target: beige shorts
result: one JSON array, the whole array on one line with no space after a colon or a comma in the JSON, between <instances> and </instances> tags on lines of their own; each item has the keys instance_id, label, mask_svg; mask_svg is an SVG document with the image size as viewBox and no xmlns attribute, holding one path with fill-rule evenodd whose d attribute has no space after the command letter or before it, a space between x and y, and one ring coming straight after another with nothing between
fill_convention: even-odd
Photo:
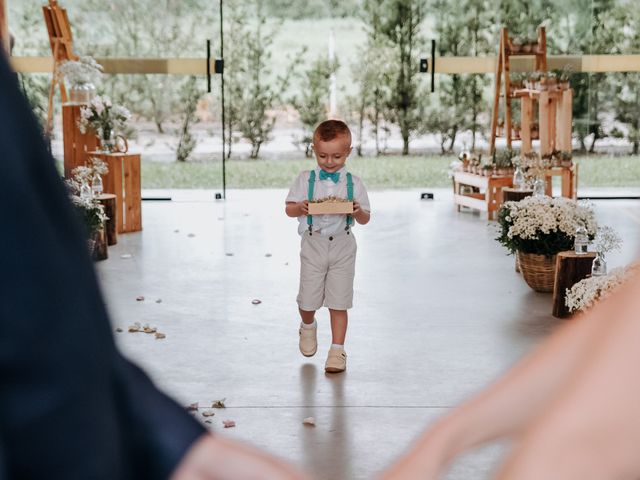
<instances>
[{"instance_id":1,"label":"beige shorts","mask_svg":"<svg viewBox=\"0 0 640 480\"><path fill-rule=\"evenodd\" d=\"M300 258L301 262L300 285L297 302L300 309L306 311L316 311L322 306L337 310L346 310L352 307L353 295L353 286L357 245L353 233L347 234L343 233L332 236L325 236L318 234L309 235L304 233L301 239L301 247Z\"/></svg>"}]
</instances>

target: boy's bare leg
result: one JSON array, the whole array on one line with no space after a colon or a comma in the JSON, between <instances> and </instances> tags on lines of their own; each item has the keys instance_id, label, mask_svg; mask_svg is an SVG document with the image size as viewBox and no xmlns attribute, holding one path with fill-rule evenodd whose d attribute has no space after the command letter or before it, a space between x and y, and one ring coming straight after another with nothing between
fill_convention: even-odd
<instances>
[{"instance_id":1,"label":"boy's bare leg","mask_svg":"<svg viewBox=\"0 0 640 480\"><path fill-rule=\"evenodd\" d=\"M348 322L348 315L347 310L339 310L329 309L331 322L332 338L332 344L340 345L344 345L346 334Z\"/></svg>"},{"instance_id":2,"label":"boy's bare leg","mask_svg":"<svg viewBox=\"0 0 640 480\"><path fill-rule=\"evenodd\" d=\"M300 309L299 310L302 322L306 324L312 324L314 321L315 315L315 311L307 311Z\"/></svg>"}]
</instances>

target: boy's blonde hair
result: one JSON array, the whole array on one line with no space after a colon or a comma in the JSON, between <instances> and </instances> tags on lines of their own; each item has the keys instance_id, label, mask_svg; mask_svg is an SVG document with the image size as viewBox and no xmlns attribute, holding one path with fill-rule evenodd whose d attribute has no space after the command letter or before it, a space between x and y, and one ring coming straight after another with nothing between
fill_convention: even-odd
<instances>
[{"instance_id":1,"label":"boy's blonde hair","mask_svg":"<svg viewBox=\"0 0 640 480\"><path fill-rule=\"evenodd\" d=\"M317 139L323 141L330 141L341 135L348 135L350 143L351 141L351 133L349 128L346 123L340 120L327 120L320 123L315 129L313 137L314 141Z\"/></svg>"}]
</instances>

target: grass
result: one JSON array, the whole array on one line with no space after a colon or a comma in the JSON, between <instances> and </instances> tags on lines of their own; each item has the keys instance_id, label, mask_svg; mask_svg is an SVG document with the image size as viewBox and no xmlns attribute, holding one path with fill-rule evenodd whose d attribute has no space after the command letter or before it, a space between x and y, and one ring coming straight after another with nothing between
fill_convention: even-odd
<instances>
[{"instance_id":1,"label":"grass","mask_svg":"<svg viewBox=\"0 0 640 480\"><path fill-rule=\"evenodd\" d=\"M440 187L447 187L451 185L446 172L453 156L393 156L353 158L349 159L347 164L350 171L362 178L369 189ZM165 188L170 189L219 189L222 185L222 162L164 163L146 161L142 165L142 188L153 189ZM297 160L231 160L226 163L227 181L227 188L287 188L300 171L311 168L316 163L311 158ZM591 156L578 158L579 168L579 185L583 187L640 187L640 156Z\"/></svg>"},{"instance_id":2,"label":"grass","mask_svg":"<svg viewBox=\"0 0 640 480\"><path fill-rule=\"evenodd\" d=\"M579 168L578 185L588 187L640 187L640 156L591 156L578 158Z\"/></svg>"},{"instance_id":3,"label":"grass","mask_svg":"<svg viewBox=\"0 0 640 480\"><path fill-rule=\"evenodd\" d=\"M362 178L369 189L424 187L422 186L441 187L450 185L447 175L447 168L452 158L437 156L430 157L414 156L403 157L397 156L350 158L347 164L350 171ZM226 163L227 188L288 188L300 171L312 168L316 161L308 158L298 160L231 160ZM142 178L143 188L204 188L214 189L221 188L222 166L220 160L203 163L168 163L142 162Z\"/></svg>"}]
</instances>

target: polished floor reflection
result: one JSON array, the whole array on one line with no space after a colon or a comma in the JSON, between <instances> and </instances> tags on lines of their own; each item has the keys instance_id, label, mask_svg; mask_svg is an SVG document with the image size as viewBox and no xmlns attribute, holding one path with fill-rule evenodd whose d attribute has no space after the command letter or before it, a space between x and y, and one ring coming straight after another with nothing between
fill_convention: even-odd
<instances>
[{"instance_id":1,"label":"polished floor reflection","mask_svg":"<svg viewBox=\"0 0 640 480\"><path fill-rule=\"evenodd\" d=\"M213 201L213 192L172 192L173 202L143 202L143 232L119 236L119 244L109 248L110 259L96 264L114 326L125 330L115 335L123 351L146 368L156 382L185 405L197 402L203 407L225 397L227 407L209 418L214 431L250 442L302 466L319 479L373 479L430 421L484 385L518 359L559 323L551 315L551 297L531 291L514 270L514 261L494 240L496 226L472 211L455 212L449 190L437 190L434 201L420 201L418 190L371 192L373 214L371 224L356 228L358 251L355 298L347 337L348 371L330 377L322 370L330 342L328 313L318 314L320 347L315 357L303 358L298 351L296 297L299 265L296 221L283 215L285 190L229 191L227 201ZM597 201L598 219L616 228L625 239L623 250L606 257L611 268L632 260L639 248L640 204L636 201ZM446 478L463 480L487 478L503 447L494 445L459 459ZM150 323L168 336L158 341L151 335L126 333L126 327L135 322ZM237 427L223 430L222 420L235 419ZM302 425L303 418L315 416L316 427Z\"/></svg>"}]
</instances>

